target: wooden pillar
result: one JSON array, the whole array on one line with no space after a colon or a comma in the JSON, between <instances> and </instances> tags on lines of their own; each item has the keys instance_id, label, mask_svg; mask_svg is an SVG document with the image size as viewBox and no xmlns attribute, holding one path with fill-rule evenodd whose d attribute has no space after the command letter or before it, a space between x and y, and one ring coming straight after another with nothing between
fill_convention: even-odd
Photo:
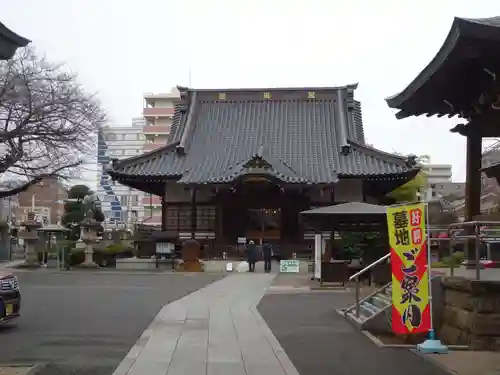
<instances>
[{"instance_id":1,"label":"wooden pillar","mask_svg":"<svg viewBox=\"0 0 500 375\"><path fill-rule=\"evenodd\" d=\"M470 130L467 135L466 142L466 180L465 203L465 221L471 221L475 220L475 217L480 214L481 178L482 150L482 135ZM472 267L476 264L475 244L475 240L467 240L467 257L469 266ZM471 233L473 231L473 227L468 227Z\"/></svg>"},{"instance_id":2,"label":"wooden pillar","mask_svg":"<svg viewBox=\"0 0 500 375\"><path fill-rule=\"evenodd\" d=\"M166 231L167 229L167 224L166 226L167 218L167 192L166 185L164 191L162 198L161 196L161 215L162 219L161 224L161 229L162 231Z\"/></svg>"},{"instance_id":3,"label":"wooden pillar","mask_svg":"<svg viewBox=\"0 0 500 375\"><path fill-rule=\"evenodd\" d=\"M476 215L480 214L481 177L482 147L482 136L471 131L467 136L466 153L466 184L465 207L465 221L472 221Z\"/></svg>"},{"instance_id":4,"label":"wooden pillar","mask_svg":"<svg viewBox=\"0 0 500 375\"><path fill-rule=\"evenodd\" d=\"M196 194L196 189L192 187L191 192L191 238L195 240L195 235L197 227L197 215Z\"/></svg>"}]
</instances>

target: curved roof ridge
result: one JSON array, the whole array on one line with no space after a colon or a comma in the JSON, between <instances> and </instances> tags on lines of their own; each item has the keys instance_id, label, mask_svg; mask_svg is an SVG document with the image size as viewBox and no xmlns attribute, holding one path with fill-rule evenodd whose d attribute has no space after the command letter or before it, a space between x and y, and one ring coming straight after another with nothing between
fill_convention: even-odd
<instances>
[{"instance_id":1,"label":"curved roof ridge","mask_svg":"<svg viewBox=\"0 0 500 375\"><path fill-rule=\"evenodd\" d=\"M382 156L390 158L393 160L403 162L401 163L405 163L409 160L407 156L399 155L380 150L374 147L365 144L361 144L357 142L353 141L348 141L351 146L358 150L367 152L379 157Z\"/></svg>"},{"instance_id":2,"label":"curved roof ridge","mask_svg":"<svg viewBox=\"0 0 500 375\"><path fill-rule=\"evenodd\" d=\"M118 162L116 166L117 168L126 166L135 163L140 162L144 159L149 160L149 158L158 154L162 154L168 151L174 151L180 141L174 141L154 150L146 152L142 154L135 156L130 157L122 160L118 160Z\"/></svg>"},{"instance_id":3,"label":"curved roof ridge","mask_svg":"<svg viewBox=\"0 0 500 375\"><path fill-rule=\"evenodd\" d=\"M322 91L335 91L341 89L349 89L353 90L357 89L359 83L355 82L350 84L335 86L331 86L291 87L259 87L253 88L249 87L237 88L190 88L186 87L178 86L179 91L186 92L248 92L271 91L295 91L299 90Z\"/></svg>"},{"instance_id":4,"label":"curved roof ridge","mask_svg":"<svg viewBox=\"0 0 500 375\"><path fill-rule=\"evenodd\" d=\"M422 70L403 90L398 93L384 99L390 108L402 109L401 106L426 83L428 79L436 73L446 61L457 45L457 42L462 35L469 35L481 37L484 33L484 28L498 28L498 34L495 38L500 40L500 17L482 18L473 19L469 18L463 18L455 17L447 36L438 51L431 60Z\"/></svg>"}]
</instances>

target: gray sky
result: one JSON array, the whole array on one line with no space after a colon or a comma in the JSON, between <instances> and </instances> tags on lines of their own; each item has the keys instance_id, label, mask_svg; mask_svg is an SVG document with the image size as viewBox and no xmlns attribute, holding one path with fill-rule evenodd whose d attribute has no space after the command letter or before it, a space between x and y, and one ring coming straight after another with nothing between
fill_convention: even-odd
<instances>
[{"instance_id":1,"label":"gray sky","mask_svg":"<svg viewBox=\"0 0 500 375\"><path fill-rule=\"evenodd\" d=\"M10 28L32 40L37 49L52 60L66 62L71 69L79 72L81 82L91 91L97 91L114 124L129 124L132 117L142 114L142 92L165 92L177 84L188 85L189 67L192 71L192 86L197 88L307 86L329 86L360 82L355 96L362 102L367 142L382 150L431 155L431 162L453 164L454 179L461 182L465 177L465 143L462 137L449 133L449 128L460 121L423 117L397 121L383 99L401 91L434 56L446 36L454 16L475 18L500 15L500 3L492 0L423 0L419 1L373 0L336 1L332 0L208 0L2 0L1 20Z\"/></svg>"}]
</instances>

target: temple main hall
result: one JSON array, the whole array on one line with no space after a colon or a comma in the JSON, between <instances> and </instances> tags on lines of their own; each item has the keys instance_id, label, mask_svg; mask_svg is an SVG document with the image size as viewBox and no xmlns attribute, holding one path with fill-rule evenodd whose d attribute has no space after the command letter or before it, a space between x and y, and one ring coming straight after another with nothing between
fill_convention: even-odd
<instances>
[{"instance_id":1,"label":"temple main hall","mask_svg":"<svg viewBox=\"0 0 500 375\"><path fill-rule=\"evenodd\" d=\"M108 171L112 179L120 183L160 197L162 201L162 231L179 234L179 238L194 238L201 242L214 255L231 252L243 241L270 242L283 254L302 253L312 245L313 228L301 219L300 212L308 209L355 201L374 203L385 203L389 192L414 178L419 169L414 160L378 150L366 144L360 102L353 99L357 84L339 87L281 88L253 89L195 89L179 87L181 95L176 107L168 144L160 149L120 161L114 160Z\"/></svg>"}]
</instances>

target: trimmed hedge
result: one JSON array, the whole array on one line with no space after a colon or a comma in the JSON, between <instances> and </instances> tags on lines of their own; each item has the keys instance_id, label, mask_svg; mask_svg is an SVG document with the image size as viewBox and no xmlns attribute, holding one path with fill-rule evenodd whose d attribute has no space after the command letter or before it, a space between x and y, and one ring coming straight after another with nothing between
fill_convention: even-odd
<instances>
[{"instance_id":1,"label":"trimmed hedge","mask_svg":"<svg viewBox=\"0 0 500 375\"><path fill-rule=\"evenodd\" d=\"M115 266L117 258L129 258L134 256L134 249L121 244L112 244L103 249L94 249L93 260L100 266L106 267ZM70 266L77 266L85 261L84 248L75 248L76 241L69 241L65 246L59 246L59 256L62 260L62 252L64 252L64 259L69 259ZM43 257L46 259L49 257L57 254L57 249L54 248L47 251L39 251L39 261L42 261Z\"/></svg>"}]
</instances>

